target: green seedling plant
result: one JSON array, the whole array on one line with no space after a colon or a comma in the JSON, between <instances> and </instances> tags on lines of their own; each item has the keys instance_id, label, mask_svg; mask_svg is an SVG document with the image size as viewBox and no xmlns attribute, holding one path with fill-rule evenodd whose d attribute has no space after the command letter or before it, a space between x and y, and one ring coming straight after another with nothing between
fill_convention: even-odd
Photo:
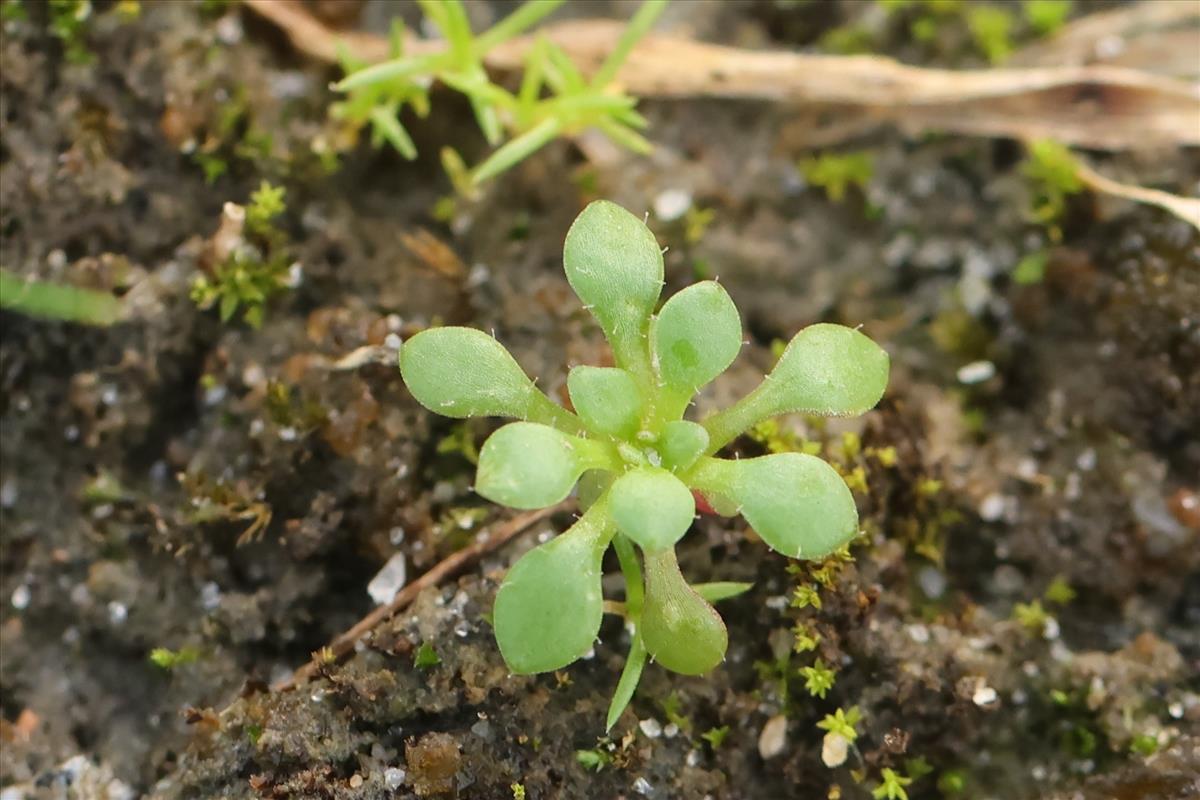
<instances>
[{"instance_id":1,"label":"green seedling plant","mask_svg":"<svg viewBox=\"0 0 1200 800\"><path fill-rule=\"evenodd\" d=\"M486 141L497 149L481 163L469 170L457 153L447 147L442 153L443 162L457 191L468 196L482 183L506 171L556 138L574 136L590 128L598 129L615 142L637 153L649 152L651 144L639 133L648 123L635 109L636 99L613 86L616 74L638 40L647 32L665 8L667 0L646 0L634 15L613 50L590 78L586 78L561 48L541 37L525 53L520 87L514 92L492 82L485 68L485 56L496 47L520 35L556 9L564 0L530 0L484 33L473 34L461 0L417 0L424 14L441 32L446 46L437 52L405 53L405 29L396 26L391 37L391 59L371 66L344 51L341 64L348 75L335 87L347 95L331 112L355 127L370 125L374 144L389 143L408 160L417 157L416 145L397 117L406 106L422 117L429 113L429 87L437 81L467 96Z\"/></svg>"},{"instance_id":2,"label":"green seedling plant","mask_svg":"<svg viewBox=\"0 0 1200 800\"><path fill-rule=\"evenodd\" d=\"M574 412L557 405L539 391L506 349L487 333L463 327L432 328L413 336L400 350L400 372L411 393L424 407L448 417L501 416L519 420L499 428L481 447L474 490L491 501L517 509L541 509L566 499L577 484L582 515L568 531L526 553L508 572L497 593L493 613L494 632L503 658L514 673L531 674L562 669L593 649L607 605L601 592L602 558L613 547L626 583L623 603L608 603L606 609L622 614L631 633L631 649L608 712L609 729L629 703L647 660L684 675L704 675L722 662L729 641L726 627L712 604L746 590L748 584L716 583L689 585L681 573L674 547L691 527L698 507L725 515L741 514L768 546L790 558L817 559L833 553L859 533L856 505L846 484L830 464L813 455L787 452L746 459L717 458L718 451L761 421L790 412L829 416L859 415L876 405L886 386L890 361L884 351L857 329L818 323L798 332L763 383L734 405L697 422L683 418L697 392L731 365L744 343L739 313L724 288L713 280L694 283L658 306L664 275L663 252L643 221L612 202L595 201L582 212L568 232L563 250L566 279L598 322L612 349L616 367L575 366L566 381Z\"/></svg>"}]
</instances>

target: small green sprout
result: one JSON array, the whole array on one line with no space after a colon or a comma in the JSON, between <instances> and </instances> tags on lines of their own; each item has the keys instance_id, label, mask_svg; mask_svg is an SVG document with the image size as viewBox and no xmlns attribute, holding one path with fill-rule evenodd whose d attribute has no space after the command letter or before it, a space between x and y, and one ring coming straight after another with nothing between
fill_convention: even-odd
<instances>
[{"instance_id":1,"label":"small green sprout","mask_svg":"<svg viewBox=\"0 0 1200 800\"><path fill-rule=\"evenodd\" d=\"M1053 140L1041 139L1030 143L1028 156L1022 166L1022 173L1030 181L1033 194L1031 213L1034 219L1048 229L1053 240L1061 239L1060 222L1065 212L1068 198L1083 191L1084 185L1078 174L1078 165L1074 156L1067 147Z\"/></svg>"},{"instance_id":2,"label":"small green sprout","mask_svg":"<svg viewBox=\"0 0 1200 800\"><path fill-rule=\"evenodd\" d=\"M984 54L990 63L996 64L1006 59L1013 51L1012 30L1014 20L1012 15L1007 9L981 4L970 6L966 15L967 26L978 47Z\"/></svg>"},{"instance_id":3,"label":"small green sprout","mask_svg":"<svg viewBox=\"0 0 1200 800\"><path fill-rule=\"evenodd\" d=\"M794 590L793 599L791 605L797 608L802 608L811 607L818 610L822 608L822 601L818 590L815 585L807 584L801 584Z\"/></svg>"},{"instance_id":4,"label":"small green sprout","mask_svg":"<svg viewBox=\"0 0 1200 800\"><path fill-rule=\"evenodd\" d=\"M1136 754L1144 757L1148 757L1155 754L1160 746L1157 737L1152 734L1146 733L1140 733L1133 737L1130 743L1130 750Z\"/></svg>"},{"instance_id":5,"label":"small green sprout","mask_svg":"<svg viewBox=\"0 0 1200 800\"><path fill-rule=\"evenodd\" d=\"M347 96L330 111L356 129L370 123L374 145L388 143L409 160L416 158L416 147L397 117L406 106L422 117L429 113L428 87L436 80L467 96L486 141L497 149L482 163L470 170L453 150L442 150L442 161L458 193L468 195L482 183L506 171L556 138L575 135L595 128L620 145L637 153L647 153L652 145L638 133L648 123L635 109L637 100L613 85L614 79L636 42L645 35L665 8L667 0L644 0L612 51L588 80L562 49L547 38L540 38L526 51L519 88L515 93L492 81L483 65L487 53L528 29L559 7L564 0L530 0L479 36L472 32L462 0L417 0L426 18L437 27L447 44L441 52L405 56L403 27L393 28L389 60L370 66L343 51L341 64L347 75L336 87Z\"/></svg>"},{"instance_id":6,"label":"small green sprout","mask_svg":"<svg viewBox=\"0 0 1200 800\"><path fill-rule=\"evenodd\" d=\"M1032 285L1041 283L1045 275L1048 259L1046 251L1038 251L1026 255L1019 261L1012 273L1013 281L1020 285Z\"/></svg>"},{"instance_id":7,"label":"small green sprout","mask_svg":"<svg viewBox=\"0 0 1200 800\"><path fill-rule=\"evenodd\" d=\"M1016 603L1013 610L1013 619L1032 633L1041 634L1049 622L1050 616L1044 608L1040 600L1036 599L1028 603Z\"/></svg>"},{"instance_id":8,"label":"small green sprout","mask_svg":"<svg viewBox=\"0 0 1200 800\"><path fill-rule=\"evenodd\" d=\"M1030 27L1037 33L1044 36L1054 33L1062 27L1072 10L1072 0L1022 0L1022 12Z\"/></svg>"},{"instance_id":9,"label":"small green sprout","mask_svg":"<svg viewBox=\"0 0 1200 800\"><path fill-rule=\"evenodd\" d=\"M800 669L800 674L805 680L805 688L812 696L824 699L827 693L834 686L836 675L819 657L812 666L807 666Z\"/></svg>"},{"instance_id":10,"label":"small green sprout","mask_svg":"<svg viewBox=\"0 0 1200 800\"><path fill-rule=\"evenodd\" d=\"M513 800L526 800L527 795L526 790L523 784L519 782L513 782L510 786Z\"/></svg>"},{"instance_id":11,"label":"small green sprout","mask_svg":"<svg viewBox=\"0 0 1200 800\"><path fill-rule=\"evenodd\" d=\"M600 748L586 750L576 750L576 760L586 769L590 769L596 772L600 772L604 767L612 763L612 756L607 752Z\"/></svg>"},{"instance_id":12,"label":"small green sprout","mask_svg":"<svg viewBox=\"0 0 1200 800\"><path fill-rule=\"evenodd\" d=\"M274 186L264 180L244 208L232 203L226 204L221 228L215 238L223 241L221 260L212 267L210 272L197 276L191 286L191 297L200 308L207 309L217 305L222 322L229 321L240 308L247 323L256 328L261 325L266 301L289 286L291 265L286 234L274 222L286 209L284 188Z\"/></svg>"},{"instance_id":13,"label":"small green sprout","mask_svg":"<svg viewBox=\"0 0 1200 800\"><path fill-rule=\"evenodd\" d=\"M200 656L200 651L193 647L186 646L177 651L173 651L167 648L159 647L152 650L148 657L151 663L160 668L169 671L195 662Z\"/></svg>"},{"instance_id":14,"label":"small green sprout","mask_svg":"<svg viewBox=\"0 0 1200 800\"><path fill-rule=\"evenodd\" d=\"M1047 602L1059 605L1068 605L1074 600L1077 594L1065 577L1061 575L1057 575L1050 583L1044 592L1044 597Z\"/></svg>"},{"instance_id":15,"label":"small green sprout","mask_svg":"<svg viewBox=\"0 0 1200 800\"><path fill-rule=\"evenodd\" d=\"M726 725L727 726L713 727L700 736L708 742L710 746L714 751L720 748L730 731L730 727Z\"/></svg>"},{"instance_id":16,"label":"small green sprout","mask_svg":"<svg viewBox=\"0 0 1200 800\"><path fill-rule=\"evenodd\" d=\"M422 642L414 656L414 666L419 669L428 669L441 664L441 659L432 645L428 642Z\"/></svg>"},{"instance_id":17,"label":"small green sprout","mask_svg":"<svg viewBox=\"0 0 1200 800\"><path fill-rule=\"evenodd\" d=\"M862 719L861 709L857 706L852 706L849 711L845 711L841 708L836 709L833 714L827 714L821 721L817 723L817 727L829 733L839 735L849 743L855 742L858 735L856 726Z\"/></svg>"},{"instance_id":18,"label":"small green sprout","mask_svg":"<svg viewBox=\"0 0 1200 800\"><path fill-rule=\"evenodd\" d=\"M689 584L680 572L674 547L693 525L698 497L721 514L741 514L768 546L790 558L820 559L838 550L859 532L857 510L845 481L829 464L811 454L787 453L732 460L714 457L723 447L764 419L794 411L834 417L861 414L877 404L887 384L888 355L860 331L832 324L814 324L797 334L761 385L731 407L697 422L684 419L695 393L730 366L741 349L743 333L738 313L724 287L712 280L693 284L658 306L664 271L662 250L644 222L615 204L597 200L583 211L566 236L564 260L567 279L599 323L613 350L616 367L576 366L566 381L574 413L556 404L539 391L504 347L482 331L458 327L431 328L407 340L400 353L400 371L411 393L426 408L449 417L506 416L520 420L499 428L481 447L474 489L488 500L519 509L543 508L565 499L579 482L583 514L568 531L525 554L509 571L497 593L492 622L500 653L514 673L529 674L560 670L593 649L606 607L601 588L603 555L613 546L626 583L622 612L633 632L631 649L609 710L609 729L629 702L648 658L682 675L705 675L723 660L729 639L724 623L711 603L746 590L747 584Z\"/></svg>"},{"instance_id":19,"label":"small green sprout","mask_svg":"<svg viewBox=\"0 0 1200 800\"><path fill-rule=\"evenodd\" d=\"M913 782L912 778L901 775L889 768L883 768L881 776L883 781L872 790L872 797L876 800L908 800L908 795L904 787L908 786Z\"/></svg>"},{"instance_id":20,"label":"small green sprout","mask_svg":"<svg viewBox=\"0 0 1200 800\"><path fill-rule=\"evenodd\" d=\"M853 152L844 154L826 154L819 157L807 158L800 163L800 169L806 181L812 185L822 187L830 201L837 203L842 202L851 186L863 192L873 176L873 158L868 152Z\"/></svg>"}]
</instances>

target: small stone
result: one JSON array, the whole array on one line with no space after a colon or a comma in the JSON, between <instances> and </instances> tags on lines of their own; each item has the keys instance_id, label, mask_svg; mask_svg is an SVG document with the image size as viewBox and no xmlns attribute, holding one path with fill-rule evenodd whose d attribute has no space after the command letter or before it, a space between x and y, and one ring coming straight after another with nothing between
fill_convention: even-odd
<instances>
[{"instance_id":1,"label":"small stone","mask_svg":"<svg viewBox=\"0 0 1200 800\"><path fill-rule=\"evenodd\" d=\"M367 587L368 593L376 605L388 605L405 584L407 579L406 560L404 553L398 552L391 556L384 566L369 583Z\"/></svg>"},{"instance_id":2,"label":"small stone","mask_svg":"<svg viewBox=\"0 0 1200 800\"><path fill-rule=\"evenodd\" d=\"M662 735L663 731L661 724L655 718L647 718L639 722L639 727L643 734L652 739L658 738Z\"/></svg>"},{"instance_id":3,"label":"small stone","mask_svg":"<svg viewBox=\"0 0 1200 800\"><path fill-rule=\"evenodd\" d=\"M355 773L349 780L349 784L350 788L354 789L358 789L362 786L364 781L363 777L359 774Z\"/></svg>"},{"instance_id":4,"label":"small stone","mask_svg":"<svg viewBox=\"0 0 1200 800\"><path fill-rule=\"evenodd\" d=\"M843 736L835 732L829 732L824 735L822 750L822 761L827 767L832 768L842 765L846 760L848 753L848 742Z\"/></svg>"},{"instance_id":5,"label":"small stone","mask_svg":"<svg viewBox=\"0 0 1200 800\"><path fill-rule=\"evenodd\" d=\"M406 772L402 769L393 767L385 770L384 775L384 784L390 790L396 790L403 784L406 778Z\"/></svg>"},{"instance_id":6,"label":"small stone","mask_svg":"<svg viewBox=\"0 0 1200 800\"><path fill-rule=\"evenodd\" d=\"M917 577L920 587L928 599L940 599L947 588L947 580L945 574L935 567L931 566L925 566L919 570Z\"/></svg>"},{"instance_id":7,"label":"small stone","mask_svg":"<svg viewBox=\"0 0 1200 800\"><path fill-rule=\"evenodd\" d=\"M17 610L23 610L28 607L31 597L31 592L29 587L24 584L20 584L13 592L11 596L11 604Z\"/></svg>"},{"instance_id":8,"label":"small stone","mask_svg":"<svg viewBox=\"0 0 1200 800\"><path fill-rule=\"evenodd\" d=\"M201 589L201 605L205 610L210 611L217 609L220 605L222 594L219 585L215 582L210 581L204 584Z\"/></svg>"},{"instance_id":9,"label":"small stone","mask_svg":"<svg viewBox=\"0 0 1200 800\"><path fill-rule=\"evenodd\" d=\"M117 601L111 601L107 606L108 615L111 623L115 625L119 625L125 622L128 616L128 610L125 605Z\"/></svg>"},{"instance_id":10,"label":"small stone","mask_svg":"<svg viewBox=\"0 0 1200 800\"><path fill-rule=\"evenodd\" d=\"M652 794L653 788L651 784L643 777L638 777L633 784L634 791L641 795L648 796Z\"/></svg>"},{"instance_id":11,"label":"small stone","mask_svg":"<svg viewBox=\"0 0 1200 800\"><path fill-rule=\"evenodd\" d=\"M977 706L984 707L990 706L997 702L998 698L998 694L995 689L989 686L981 679L978 683L972 696L972 700Z\"/></svg>"},{"instance_id":12,"label":"small stone","mask_svg":"<svg viewBox=\"0 0 1200 800\"><path fill-rule=\"evenodd\" d=\"M765 761L781 754L786 744L787 724L786 716L779 714L770 718L763 727L758 740L758 749L761 756Z\"/></svg>"},{"instance_id":13,"label":"small stone","mask_svg":"<svg viewBox=\"0 0 1200 800\"><path fill-rule=\"evenodd\" d=\"M665 222L673 221L682 217L692 205L692 195L684 189L675 188L666 190L657 195L654 200L654 213L661 220Z\"/></svg>"},{"instance_id":14,"label":"small stone","mask_svg":"<svg viewBox=\"0 0 1200 800\"><path fill-rule=\"evenodd\" d=\"M680 729L675 723L669 723L663 730L663 735L667 738L673 738L678 735Z\"/></svg>"},{"instance_id":15,"label":"small stone","mask_svg":"<svg viewBox=\"0 0 1200 800\"><path fill-rule=\"evenodd\" d=\"M998 521L1003 517L1006 507L1006 502L1004 497L998 493L993 493L984 498L978 509L979 516L985 521L990 522Z\"/></svg>"},{"instance_id":16,"label":"small stone","mask_svg":"<svg viewBox=\"0 0 1200 800\"><path fill-rule=\"evenodd\" d=\"M910 638L915 642L919 644L923 644L928 642L930 637L928 629L925 625L917 624L906 625L906 630Z\"/></svg>"},{"instance_id":17,"label":"small stone","mask_svg":"<svg viewBox=\"0 0 1200 800\"><path fill-rule=\"evenodd\" d=\"M996 372L995 364L984 359L966 364L957 371L956 376L959 382L965 385L973 385L985 382L995 376Z\"/></svg>"}]
</instances>

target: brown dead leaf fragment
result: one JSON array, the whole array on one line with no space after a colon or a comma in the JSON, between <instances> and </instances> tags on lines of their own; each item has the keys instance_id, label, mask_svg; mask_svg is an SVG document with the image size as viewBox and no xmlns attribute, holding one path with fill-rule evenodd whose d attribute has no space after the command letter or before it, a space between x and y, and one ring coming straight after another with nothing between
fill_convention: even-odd
<instances>
[{"instance_id":1,"label":"brown dead leaf fragment","mask_svg":"<svg viewBox=\"0 0 1200 800\"><path fill-rule=\"evenodd\" d=\"M1105 150L1118 150L1200 143L1200 91L1192 84L1146 71L1099 65L959 71L914 67L880 56L823 56L780 51L760 51L710 44L670 35L650 35L639 41L616 78L633 95L657 98L716 97L844 107L915 134L933 130L977 135L1022 138L1052 138L1067 144ZM318 59L334 62L339 40L365 61L385 59L388 45L382 38L359 33L340 33L327 28L297 4L272 0L243 0L248 7L283 28L298 49ZM537 32L559 45L585 74L593 72L614 47L625 25L613 20L575 20L544 26ZM490 70L508 72L518 69L534 37L515 38L490 51L485 61ZM415 38L406 44L409 55L437 51L441 43Z\"/></svg>"}]
</instances>

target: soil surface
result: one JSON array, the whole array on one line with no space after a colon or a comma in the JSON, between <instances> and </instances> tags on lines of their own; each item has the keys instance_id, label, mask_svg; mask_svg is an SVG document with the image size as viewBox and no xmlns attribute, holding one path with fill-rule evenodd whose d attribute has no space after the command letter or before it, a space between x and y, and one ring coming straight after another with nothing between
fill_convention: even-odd
<instances>
[{"instance_id":1,"label":"soil surface","mask_svg":"<svg viewBox=\"0 0 1200 800\"><path fill-rule=\"evenodd\" d=\"M349 140L327 114L335 71L297 56L275 28L230 3L143 3L133 19L100 2L83 38L89 61L75 64L48 28L48 6L27 1L25 18L5 21L0 49L0 266L24 275L115 291L135 309L132 319L102 330L0 313L0 524L0 798L167 798L869 798L885 767L911 779L908 797L1173 799L1200 797L1200 234L1162 211L1074 195L1056 242L1032 218L1018 143L873 131L832 152L869 152L873 176L838 203L803 178L808 118L767 104L706 101L642 102L657 150L648 158L611 152L593 140L555 143L504 176L447 220L433 209L451 190L435 156L444 143L473 158L486 151L465 102L436 90L432 115L410 123L421 157L415 163ZM540 523L380 626L351 653L290 692L269 689L375 606L366 586L399 553L410 579L512 516L473 494L471 452L497 423L458 423L426 413L407 393L394 366L396 342L434 323L492 330L547 392L561 398L569 366L608 359L600 333L561 273L562 238L579 209L598 196L643 214L667 250L667 293L716 275L740 307L748 341L739 362L702 397L701 412L746 393L772 365L772 344L819 320L860 326L892 355L892 382L882 405L859 420L786 419L773 435L739 439L731 454L816 443L857 486L864 535L819 590L820 608L792 603L817 568L772 555L739 519L701 518L679 549L688 580L754 581L754 589L721 605L731 635L727 662L706 678L683 678L650 665L632 705L606 738L603 717L629 642L618 619L607 618L593 655L554 675L508 675L487 624L497 583L518 555L571 523L566 511ZM244 203L264 179L287 189L283 229L297 284L269 302L261 329L196 308L189 285L206 266L225 202ZM709 41L813 49L829 31L873 14L866 3L677 4L664 20ZM1200 182L1200 157L1184 152L1094 156L1108 175L1188 195ZM939 47L914 45L901 28L877 36L876 49L925 64L981 65L953 29ZM838 767L823 764L821 718L856 705L859 738ZM315 3L330 22L385 30L389 3ZM837 672L826 697L810 696L800 669L819 659ZM1049 253L1042 281L1013 280L1022 256ZM566 13L628 16L628 5L595 3ZM349 369L333 363L364 346L380 357ZM187 655L169 670L148 659L155 647ZM470 6L479 24L511 3ZM797 651L796 630L818 635L815 651Z\"/></svg>"}]
</instances>

